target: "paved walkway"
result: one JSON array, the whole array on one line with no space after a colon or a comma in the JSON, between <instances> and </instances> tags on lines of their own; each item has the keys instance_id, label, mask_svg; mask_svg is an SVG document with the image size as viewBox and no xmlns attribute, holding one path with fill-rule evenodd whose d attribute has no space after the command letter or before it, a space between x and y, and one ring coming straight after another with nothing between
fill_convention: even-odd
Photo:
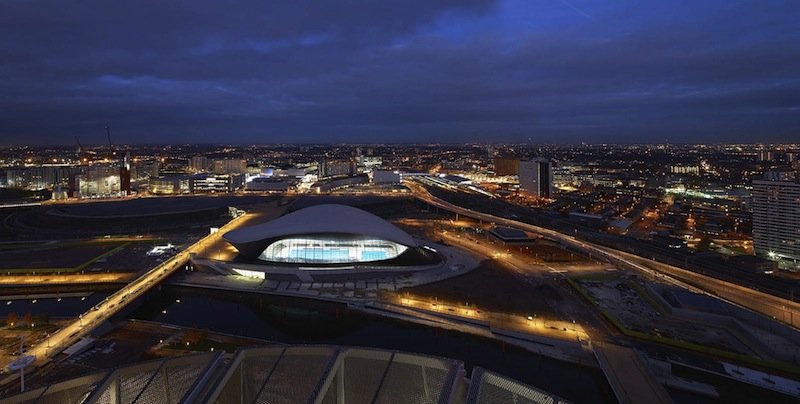
<instances>
[{"instance_id":1,"label":"paved walkway","mask_svg":"<svg viewBox=\"0 0 800 404\"><path fill-rule=\"evenodd\" d=\"M10 275L0 276L0 285L14 285L12 286L47 284L47 285L58 284L80 284L125 282L129 281L138 275L133 272L112 272L108 273L60 274L28 275Z\"/></svg>"}]
</instances>

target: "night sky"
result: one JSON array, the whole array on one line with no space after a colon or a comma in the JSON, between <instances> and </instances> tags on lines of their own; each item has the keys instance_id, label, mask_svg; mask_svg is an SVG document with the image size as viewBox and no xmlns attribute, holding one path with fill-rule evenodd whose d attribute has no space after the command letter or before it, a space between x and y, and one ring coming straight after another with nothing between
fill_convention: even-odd
<instances>
[{"instance_id":1,"label":"night sky","mask_svg":"<svg viewBox=\"0 0 800 404\"><path fill-rule=\"evenodd\" d=\"M85 144L105 142L104 125L111 124L117 143L162 143L473 142L765 142L800 141L800 1L736 0L641 1L535 0L482 1L388 0L238 1L0 0L0 144L71 144L77 134Z\"/></svg>"}]
</instances>

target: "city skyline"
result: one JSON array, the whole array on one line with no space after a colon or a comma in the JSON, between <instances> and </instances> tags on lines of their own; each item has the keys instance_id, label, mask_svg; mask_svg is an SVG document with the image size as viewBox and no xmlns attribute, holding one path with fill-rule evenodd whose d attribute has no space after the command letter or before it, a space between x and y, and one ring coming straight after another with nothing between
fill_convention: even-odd
<instances>
[{"instance_id":1,"label":"city skyline","mask_svg":"<svg viewBox=\"0 0 800 404\"><path fill-rule=\"evenodd\" d=\"M799 126L800 85L797 36L800 30L794 22L800 6L784 2L589 3L580 1L479 1L366 5L359 3L267 4L243 2L235 6L198 2L189 4L109 5L99 2L76 4L67 11L46 2L8 2L0 19L0 69L6 78L0 87L0 135L3 144L24 145L69 144L75 135L87 144L105 144L104 126L110 124L117 144L196 143L271 144L290 143L449 143L472 142L541 143L778 143L796 140Z\"/></svg>"},{"instance_id":2,"label":"city skyline","mask_svg":"<svg viewBox=\"0 0 800 404\"><path fill-rule=\"evenodd\" d=\"M0 402L183 403L615 403L798 402L800 398L800 34L800 0L751 0L379 0L86 1L0 0L0 374Z\"/></svg>"},{"instance_id":3,"label":"city skyline","mask_svg":"<svg viewBox=\"0 0 800 404\"><path fill-rule=\"evenodd\" d=\"M183 396L182 402L251 402L261 398L336 397L338 402L412 401L431 402L452 391L454 403L512 403L524 395L536 402L684 402L694 399L728 402L794 402L800 395L800 304L796 300L800 266L799 145L488 145L484 144L216 146L124 146L112 137L106 146L0 147L0 285L3 289L0 359L9 373L0 384L0 397L10 402L41 401L77 392L90 404L111 396L113 402L165 401ZM445 375L462 389L433 390ZM367 388L355 374L375 375ZM481 380L483 370L491 372L494 386Z\"/></svg>"}]
</instances>

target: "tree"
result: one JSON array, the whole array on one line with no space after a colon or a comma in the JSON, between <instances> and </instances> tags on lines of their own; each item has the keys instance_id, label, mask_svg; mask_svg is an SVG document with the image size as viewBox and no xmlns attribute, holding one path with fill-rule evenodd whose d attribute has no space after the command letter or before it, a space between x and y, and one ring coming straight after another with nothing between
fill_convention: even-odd
<instances>
[{"instance_id":1,"label":"tree","mask_svg":"<svg viewBox=\"0 0 800 404\"><path fill-rule=\"evenodd\" d=\"M707 251L710 249L712 241L710 237L705 236L698 242L697 247L696 247L698 251Z\"/></svg>"}]
</instances>

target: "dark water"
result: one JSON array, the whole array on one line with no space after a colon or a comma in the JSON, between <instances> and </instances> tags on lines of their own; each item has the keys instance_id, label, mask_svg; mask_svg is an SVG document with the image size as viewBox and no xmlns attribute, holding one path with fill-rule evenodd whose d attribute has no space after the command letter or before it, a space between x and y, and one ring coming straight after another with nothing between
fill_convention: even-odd
<instances>
[{"instance_id":1,"label":"dark water","mask_svg":"<svg viewBox=\"0 0 800 404\"><path fill-rule=\"evenodd\" d=\"M207 291L197 289L163 286L132 303L130 309L119 317L161 322L288 343L359 346L419 353L462 360L469 374L474 366L479 366L521 381L576 403L615 402L614 395L600 370L548 358L489 339L370 315L347 309L343 305L299 299L250 294ZM21 317L30 312L34 318L49 317L74 317L88 310L107 296L109 292L97 292L85 297L69 297L38 299L0 299L0 317L5 318L12 312Z\"/></svg>"},{"instance_id":2,"label":"dark water","mask_svg":"<svg viewBox=\"0 0 800 404\"><path fill-rule=\"evenodd\" d=\"M468 372L476 365L511 377L574 402L615 402L613 394L600 370L551 359L489 339L384 318L346 309L343 305L298 299L248 294L237 294L165 286L143 297L139 306L126 316L130 318L161 322L289 343L328 344L369 347L414 352L462 360Z\"/></svg>"}]
</instances>

